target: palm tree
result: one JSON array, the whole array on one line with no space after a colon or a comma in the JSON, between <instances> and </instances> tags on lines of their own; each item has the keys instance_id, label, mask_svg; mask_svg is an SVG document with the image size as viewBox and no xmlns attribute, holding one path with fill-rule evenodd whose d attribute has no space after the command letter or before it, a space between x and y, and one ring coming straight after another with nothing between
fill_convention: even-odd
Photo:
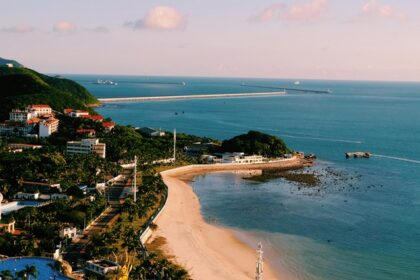
<instances>
[{"instance_id":1,"label":"palm tree","mask_svg":"<svg viewBox=\"0 0 420 280\"><path fill-rule=\"evenodd\" d=\"M8 280L12 280L14 278L13 275L10 270L4 270L0 271L0 279Z\"/></svg>"}]
</instances>

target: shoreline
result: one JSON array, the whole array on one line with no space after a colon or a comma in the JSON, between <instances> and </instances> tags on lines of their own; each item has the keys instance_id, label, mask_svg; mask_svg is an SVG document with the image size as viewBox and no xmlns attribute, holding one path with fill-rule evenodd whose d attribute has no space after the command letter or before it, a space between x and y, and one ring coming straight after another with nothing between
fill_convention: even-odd
<instances>
[{"instance_id":1,"label":"shoreline","mask_svg":"<svg viewBox=\"0 0 420 280\"><path fill-rule=\"evenodd\" d=\"M255 249L246 244L240 240L233 229L221 227L207 223L202 215L199 199L188 183L188 179L200 174L223 171L229 172L234 171L243 171L267 169L286 169L304 167L306 162L298 156L294 158L272 163L256 164L229 164L195 165L185 166L161 172L162 178L168 189L168 200L164 210L155 222L158 226L157 230L152 234L150 241L158 236L164 237L167 242L163 249L166 254L174 257L175 261L187 269L193 279L227 279L238 280L255 278L255 267L257 256ZM264 279L280 279L266 261L264 267ZM285 271L281 271L281 279L294 279Z\"/></svg>"},{"instance_id":2,"label":"shoreline","mask_svg":"<svg viewBox=\"0 0 420 280\"><path fill-rule=\"evenodd\" d=\"M270 92L248 93L233 93L211 94L185 95L181 95L159 96L137 97L131 97L109 98L98 98L98 100L101 104L106 103L128 102L143 101L160 101L181 100L204 99L228 98L249 97L254 97L275 96L279 96L287 94L285 91L278 91L276 92Z\"/></svg>"}]
</instances>

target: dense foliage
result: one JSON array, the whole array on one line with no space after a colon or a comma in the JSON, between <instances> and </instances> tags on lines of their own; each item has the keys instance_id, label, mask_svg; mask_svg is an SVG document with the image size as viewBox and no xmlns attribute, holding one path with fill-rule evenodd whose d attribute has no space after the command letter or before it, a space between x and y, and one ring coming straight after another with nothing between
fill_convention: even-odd
<instances>
[{"instance_id":1,"label":"dense foliage","mask_svg":"<svg viewBox=\"0 0 420 280\"><path fill-rule=\"evenodd\" d=\"M41 149L29 150L19 153L0 152L0 172L2 181L0 183L0 191L8 197L12 197L17 192L23 190L19 182L22 181L48 182L53 183L59 182L64 191L71 187L80 184L85 184L94 187L96 183L103 182L106 178L115 174L120 170L120 167L116 164L100 158L96 154L80 155L64 155L57 151L49 151Z\"/></svg>"},{"instance_id":2,"label":"dense foliage","mask_svg":"<svg viewBox=\"0 0 420 280\"><path fill-rule=\"evenodd\" d=\"M29 207L21 209L11 214L16 222L16 226L22 231L31 234L18 235L18 236L7 233L0 235L0 254L11 256L27 256L51 254L56 249L56 245L62 240L58 237L59 230L69 224L81 228L90 221L99 215L104 209L106 205L106 200L102 197L98 197L93 201L87 198L83 199L70 201L62 200L57 201L42 207Z\"/></svg>"},{"instance_id":3,"label":"dense foliage","mask_svg":"<svg viewBox=\"0 0 420 280\"><path fill-rule=\"evenodd\" d=\"M12 67L14 68L0 67L0 101L2 105L0 108L0 120L7 119L10 110L16 108L23 108L30 104L49 104L54 110L61 111L66 108L70 108L90 110L87 106L89 104L95 104L99 101L83 87L75 82L67 79L47 76L27 68Z\"/></svg>"},{"instance_id":4,"label":"dense foliage","mask_svg":"<svg viewBox=\"0 0 420 280\"><path fill-rule=\"evenodd\" d=\"M256 131L250 131L246 134L236 136L228 140L223 141L221 148L223 152L243 152L247 154L256 154L268 157L278 157L291 152L291 151L281 139L275 136L273 136Z\"/></svg>"}]
</instances>

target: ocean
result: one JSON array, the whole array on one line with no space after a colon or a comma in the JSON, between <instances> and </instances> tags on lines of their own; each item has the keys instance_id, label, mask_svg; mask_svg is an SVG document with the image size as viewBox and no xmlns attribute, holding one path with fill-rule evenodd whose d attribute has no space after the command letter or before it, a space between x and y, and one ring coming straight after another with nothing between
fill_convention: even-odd
<instances>
[{"instance_id":1,"label":"ocean","mask_svg":"<svg viewBox=\"0 0 420 280\"><path fill-rule=\"evenodd\" d=\"M311 170L321 175L321 186L310 189L279 179L258 183L243 179L240 174L216 173L196 177L192 185L201 202L203 215L211 222L234 229L242 240L255 247L258 240L263 242L266 260L276 268L284 268L300 279L420 279L420 83L301 80L301 85L294 85L293 80L171 77L158 77L65 75L85 86L97 97L123 97L275 91L284 87L325 90L330 89L333 94L322 94L291 92L284 96L257 97L198 100L184 100L114 103L98 108L99 113L122 124L153 127L224 139L252 130L257 130L279 136L294 150L317 154L318 162ZM374 156L369 159L346 159L343 154L348 151L370 151ZM92 83L98 79L107 79L119 82L117 86L99 85Z\"/></svg>"}]
</instances>

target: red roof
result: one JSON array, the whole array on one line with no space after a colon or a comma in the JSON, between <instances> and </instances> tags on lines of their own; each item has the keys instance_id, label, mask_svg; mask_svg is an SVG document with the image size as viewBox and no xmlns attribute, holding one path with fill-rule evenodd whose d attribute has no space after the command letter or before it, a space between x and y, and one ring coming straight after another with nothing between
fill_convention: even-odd
<instances>
[{"instance_id":1,"label":"red roof","mask_svg":"<svg viewBox=\"0 0 420 280\"><path fill-rule=\"evenodd\" d=\"M77 129L76 132L79 133L94 133L97 132L93 129Z\"/></svg>"},{"instance_id":2,"label":"red roof","mask_svg":"<svg viewBox=\"0 0 420 280\"><path fill-rule=\"evenodd\" d=\"M103 127L107 128L111 128L115 126L115 123L110 121L111 122L104 122L102 123Z\"/></svg>"},{"instance_id":3,"label":"red roof","mask_svg":"<svg viewBox=\"0 0 420 280\"><path fill-rule=\"evenodd\" d=\"M49 105L45 104L33 104L28 106L32 107L30 108L51 108Z\"/></svg>"},{"instance_id":4,"label":"red roof","mask_svg":"<svg viewBox=\"0 0 420 280\"><path fill-rule=\"evenodd\" d=\"M99 115L94 115L96 116L91 116L91 119L96 120L101 120L102 122L103 118L103 117Z\"/></svg>"},{"instance_id":5,"label":"red roof","mask_svg":"<svg viewBox=\"0 0 420 280\"><path fill-rule=\"evenodd\" d=\"M67 108L68 109L64 109L64 113L67 114L73 111L73 109Z\"/></svg>"}]
</instances>

